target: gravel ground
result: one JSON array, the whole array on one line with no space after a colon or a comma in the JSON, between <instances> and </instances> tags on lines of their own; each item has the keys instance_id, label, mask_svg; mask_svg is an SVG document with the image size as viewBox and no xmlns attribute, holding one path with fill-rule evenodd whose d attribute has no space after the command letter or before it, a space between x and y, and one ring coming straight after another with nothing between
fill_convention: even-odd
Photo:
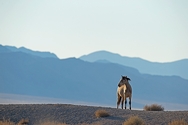
<instances>
[{"instance_id":1,"label":"gravel ground","mask_svg":"<svg viewBox=\"0 0 188 125\"><path fill-rule=\"evenodd\" d=\"M79 105L63 104L11 104L9 105L0 105L0 121L4 119L8 120L9 119L13 122L17 123L22 119L29 119L29 125L34 125L42 122L49 121L54 121L68 124L72 125L77 124L86 124L117 125L122 125L122 123L130 117L136 115L143 119L147 124L152 125L167 125L170 121L175 120L183 119L188 122L188 111L150 111L128 110L124 110L120 109L103 107L83 106ZM98 109L102 109L107 111L110 115L109 117L97 118L95 116L95 111L100 110Z\"/></svg>"}]
</instances>

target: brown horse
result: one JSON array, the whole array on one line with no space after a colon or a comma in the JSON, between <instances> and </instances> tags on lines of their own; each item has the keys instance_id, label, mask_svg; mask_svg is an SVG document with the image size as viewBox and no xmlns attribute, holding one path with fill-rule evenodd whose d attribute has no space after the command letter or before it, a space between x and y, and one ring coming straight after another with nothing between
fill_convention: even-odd
<instances>
[{"instance_id":1,"label":"brown horse","mask_svg":"<svg viewBox=\"0 0 188 125\"><path fill-rule=\"evenodd\" d=\"M117 102L117 108L118 108L121 101L122 108L123 110L123 104L125 100L125 108L126 110L126 105L127 101L126 98L129 97L129 106L131 111L131 104L132 92L132 88L128 81L131 80L131 79L126 76L122 76L122 77L118 85L117 92L118 99Z\"/></svg>"}]
</instances>

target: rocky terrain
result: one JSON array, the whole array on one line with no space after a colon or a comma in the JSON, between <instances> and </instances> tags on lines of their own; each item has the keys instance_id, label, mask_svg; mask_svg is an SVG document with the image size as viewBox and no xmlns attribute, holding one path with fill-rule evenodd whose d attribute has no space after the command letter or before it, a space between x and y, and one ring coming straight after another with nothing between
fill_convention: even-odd
<instances>
[{"instance_id":1,"label":"rocky terrain","mask_svg":"<svg viewBox=\"0 0 188 125\"><path fill-rule=\"evenodd\" d=\"M188 111L152 111L130 110L125 110L107 107L101 107L85 106L81 105L61 104L10 104L8 105L0 105L0 121L4 120L2 119L13 121L11 122L17 123L22 119L28 119L29 121L29 125L32 125L39 124L46 121L54 121L62 123L71 124L69 125L80 124L84 124L111 125L120 125L130 117L133 116L137 116L143 119L147 124L152 125L167 125L170 121L184 119L187 123L188 121ZM95 111L102 109L108 112L110 116L106 117L102 117L98 118L95 115Z\"/></svg>"}]
</instances>

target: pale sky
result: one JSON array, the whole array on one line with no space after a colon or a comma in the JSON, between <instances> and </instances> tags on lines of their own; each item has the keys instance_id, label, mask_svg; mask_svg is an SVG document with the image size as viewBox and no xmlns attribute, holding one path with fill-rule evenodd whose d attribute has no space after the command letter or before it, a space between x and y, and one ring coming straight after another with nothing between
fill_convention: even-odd
<instances>
[{"instance_id":1,"label":"pale sky","mask_svg":"<svg viewBox=\"0 0 188 125\"><path fill-rule=\"evenodd\" d=\"M9 45L19 47L23 46L32 50L47 51L55 53L59 58L78 57L99 50L105 50L125 56L134 57L139 57L150 61L163 62L175 61L181 59L188 58L188 0L0 0L0 44L5 45Z\"/></svg>"}]
</instances>

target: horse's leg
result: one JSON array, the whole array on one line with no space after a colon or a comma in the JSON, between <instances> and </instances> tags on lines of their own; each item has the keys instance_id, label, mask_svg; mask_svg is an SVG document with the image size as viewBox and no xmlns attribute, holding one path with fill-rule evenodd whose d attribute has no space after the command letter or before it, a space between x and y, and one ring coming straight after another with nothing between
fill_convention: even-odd
<instances>
[{"instance_id":1,"label":"horse's leg","mask_svg":"<svg viewBox=\"0 0 188 125\"><path fill-rule=\"evenodd\" d=\"M118 108L121 100L121 96L118 94L117 106L117 110Z\"/></svg>"},{"instance_id":2,"label":"horse's leg","mask_svg":"<svg viewBox=\"0 0 188 125\"><path fill-rule=\"evenodd\" d=\"M131 111L131 97L129 97L129 105Z\"/></svg>"},{"instance_id":3,"label":"horse's leg","mask_svg":"<svg viewBox=\"0 0 188 125\"><path fill-rule=\"evenodd\" d=\"M124 98L122 98L122 103L121 104L123 110L123 108Z\"/></svg>"},{"instance_id":4,"label":"horse's leg","mask_svg":"<svg viewBox=\"0 0 188 125\"><path fill-rule=\"evenodd\" d=\"M127 99L125 97L125 108L126 110Z\"/></svg>"}]
</instances>

